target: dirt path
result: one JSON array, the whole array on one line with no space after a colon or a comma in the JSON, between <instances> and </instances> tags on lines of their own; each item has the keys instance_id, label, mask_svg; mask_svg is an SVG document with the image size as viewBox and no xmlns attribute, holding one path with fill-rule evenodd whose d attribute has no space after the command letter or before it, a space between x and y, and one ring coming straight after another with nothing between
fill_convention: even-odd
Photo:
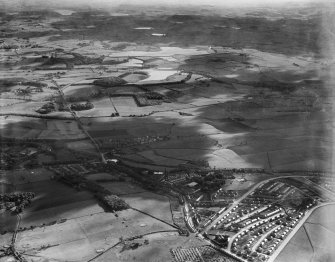
<instances>
[{"instance_id":1,"label":"dirt path","mask_svg":"<svg viewBox=\"0 0 335 262\"><path fill-rule=\"evenodd\" d=\"M21 221L21 217L18 213L17 216L17 222L15 230L13 234L11 244L9 248L11 255L14 256L17 261L23 262L27 262L27 260L17 251L16 250L15 245L17 237L17 234L20 227Z\"/></svg>"}]
</instances>

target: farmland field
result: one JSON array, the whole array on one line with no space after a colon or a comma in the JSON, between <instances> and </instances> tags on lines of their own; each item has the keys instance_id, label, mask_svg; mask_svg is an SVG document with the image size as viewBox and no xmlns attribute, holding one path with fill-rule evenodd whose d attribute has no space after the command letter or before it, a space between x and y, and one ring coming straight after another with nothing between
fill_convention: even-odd
<instances>
[{"instance_id":1,"label":"farmland field","mask_svg":"<svg viewBox=\"0 0 335 262\"><path fill-rule=\"evenodd\" d=\"M170 227L149 217L135 211L122 211L117 218L113 214L101 213L91 214L87 216L83 215L77 218L71 219L61 224L57 224L43 228L37 228L31 231L27 231L19 234L18 239L18 246L19 250L25 250L26 254L36 255L54 260L61 260L65 259L78 260L88 260L96 255L96 250L105 249L119 242L120 237L124 238L135 235L143 234L154 231L169 230ZM44 245L51 245L48 249L40 249ZM77 246L80 246L80 252L78 252ZM139 226L144 224L147 226Z\"/></svg>"},{"instance_id":2,"label":"farmland field","mask_svg":"<svg viewBox=\"0 0 335 262\"><path fill-rule=\"evenodd\" d=\"M335 65L334 28L335 9L329 1L256 1L213 1L156 1L126 1L23 1L13 0L0 3L0 198L0 262L21 261L88 261L189 262L175 254L183 253L192 262L200 255L192 248L210 244L227 252L219 257L220 262L234 261L279 262L296 260L300 262L335 262L333 243L334 234L334 204L330 202L334 195L334 119L333 94ZM270 230L277 226L295 229L300 218L306 220L286 246ZM306 183L269 188L257 188L267 180L302 177ZM279 213L263 219L258 210L262 205ZM303 192L299 206L286 200L299 195ZM217 258L203 256L196 261L213 262ZM265 241L253 246L261 234ZM244 211L244 200L251 208ZM306 214L316 208L308 219ZM243 221L250 212L256 213Z\"/></svg>"},{"instance_id":3,"label":"farmland field","mask_svg":"<svg viewBox=\"0 0 335 262\"><path fill-rule=\"evenodd\" d=\"M137 105L133 97L129 96L122 97L122 96L120 97L111 97L111 100L114 105L118 111L122 115L131 114L137 112Z\"/></svg>"}]
</instances>

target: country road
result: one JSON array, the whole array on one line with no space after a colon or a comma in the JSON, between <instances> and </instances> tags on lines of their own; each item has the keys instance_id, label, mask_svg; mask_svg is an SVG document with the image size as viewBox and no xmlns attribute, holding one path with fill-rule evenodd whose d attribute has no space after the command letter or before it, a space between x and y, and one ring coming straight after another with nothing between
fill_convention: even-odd
<instances>
[{"instance_id":1,"label":"country road","mask_svg":"<svg viewBox=\"0 0 335 262\"><path fill-rule=\"evenodd\" d=\"M64 105L69 111L77 122L78 126L90 140L96 149L101 158L102 163L106 163L103 153L102 153L98 144L92 136L87 132L77 115L75 111L72 110L70 105L67 102L64 96L63 89L55 80L52 80L52 81L56 86L57 88L61 98Z\"/></svg>"}]
</instances>

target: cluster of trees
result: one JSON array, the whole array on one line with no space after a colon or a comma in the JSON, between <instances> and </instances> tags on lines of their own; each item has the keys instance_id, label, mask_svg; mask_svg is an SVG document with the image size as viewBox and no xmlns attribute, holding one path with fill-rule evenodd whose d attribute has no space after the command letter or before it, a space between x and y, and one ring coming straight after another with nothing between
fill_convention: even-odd
<instances>
[{"instance_id":1,"label":"cluster of trees","mask_svg":"<svg viewBox=\"0 0 335 262\"><path fill-rule=\"evenodd\" d=\"M59 72L59 71L55 73L49 73L45 74L46 77L50 79L55 78L53 77L57 78L60 78L60 76L65 74L65 72ZM49 86L48 88L55 90L58 90L58 88L54 86ZM40 70L44 70L44 68L41 68L37 67L36 69ZM45 70L47 70L46 68Z\"/></svg>"},{"instance_id":2,"label":"cluster of trees","mask_svg":"<svg viewBox=\"0 0 335 262\"><path fill-rule=\"evenodd\" d=\"M24 165L24 167L30 169L38 167L40 165L37 159L36 155L33 155L35 156L31 159L30 160L29 162Z\"/></svg>"},{"instance_id":3,"label":"cluster of trees","mask_svg":"<svg viewBox=\"0 0 335 262\"><path fill-rule=\"evenodd\" d=\"M61 175L60 177L59 175L59 180L72 186L76 188L84 188L94 193L96 198L100 201L107 210L112 212L122 210L129 208L129 205L123 200L117 196L112 194L111 193L111 192L98 184L92 181L88 181L85 177L77 175Z\"/></svg>"},{"instance_id":4,"label":"cluster of trees","mask_svg":"<svg viewBox=\"0 0 335 262\"><path fill-rule=\"evenodd\" d=\"M112 194L103 194L100 193L96 194L97 199L101 201L107 208L109 210L113 212L115 211L119 211L124 210L129 208L129 205L123 200L117 196Z\"/></svg>"},{"instance_id":5,"label":"cluster of trees","mask_svg":"<svg viewBox=\"0 0 335 262\"><path fill-rule=\"evenodd\" d=\"M49 119L66 120L73 120L73 118L71 117L60 116L50 115L52 116L46 115L42 115L30 114L12 113L9 115L14 116L19 116L34 117L42 119ZM8 115L6 114L2 114L3 115ZM0 114L1 116L1 113Z\"/></svg>"},{"instance_id":6,"label":"cluster of trees","mask_svg":"<svg viewBox=\"0 0 335 262\"><path fill-rule=\"evenodd\" d=\"M92 109L94 107L92 103L91 102L87 102L85 103L71 104L70 109L71 107L71 110L79 111Z\"/></svg>"},{"instance_id":7,"label":"cluster of trees","mask_svg":"<svg viewBox=\"0 0 335 262\"><path fill-rule=\"evenodd\" d=\"M31 92L30 88L22 89L24 88L19 88L15 90L16 95L29 95Z\"/></svg>"},{"instance_id":8,"label":"cluster of trees","mask_svg":"<svg viewBox=\"0 0 335 262\"><path fill-rule=\"evenodd\" d=\"M14 192L16 193L0 194L0 200L1 204L0 205L0 209L3 209L10 210L17 213L21 213L25 207L27 207L31 202L31 201L35 196L36 195L32 192Z\"/></svg>"},{"instance_id":9,"label":"cluster of trees","mask_svg":"<svg viewBox=\"0 0 335 262\"><path fill-rule=\"evenodd\" d=\"M2 43L4 44L0 45L0 49L9 50L14 49L18 49L19 47L18 45L12 44Z\"/></svg>"},{"instance_id":10,"label":"cluster of trees","mask_svg":"<svg viewBox=\"0 0 335 262\"><path fill-rule=\"evenodd\" d=\"M50 102L46 104L45 104L40 108L35 111L38 113L43 114L47 114L51 112L55 111L55 107L54 103Z\"/></svg>"},{"instance_id":11,"label":"cluster of trees","mask_svg":"<svg viewBox=\"0 0 335 262\"><path fill-rule=\"evenodd\" d=\"M44 62L43 66L48 66L56 64L64 64L66 65L68 69L70 69L74 67L74 65L95 64L101 64L103 61L105 57L104 56L96 57L98 58L93 58L76 53L66 53L67 55L71 55L74 57L70 58L57 54L65 51L62 49L57 50L56 48L55 53L52 53L50 58L48 58L48 60Z\"/></svg>"},{"instance_id":12,"label":"cluster of trees","mask_svg":"<svg viewBox=\"0 0 335 262\"><path fill-rule=\"evenodd\" d=\"M21 83L21 85L25 85L30 86L41 88L43 87L47 87L48 85L45 83L37 81L25 81Z\"/></svg>"},{"instance_id":13,"label":"cluster of trees","mask_svg":"<svg viewBox=\"0 0 335 262\"><path fill-rule=\"evenodd\" d=\"M179 112L179 115L186 116L193 116L193 114L183 112Z\"/></svg>"},{"instance_id":14,"label":"cluster of trees","mask_svg":"<svg viewBox=\"0 0 335 262\"><path fill-rule=\"evenodd\" d=\"M127 82L123 79L119 77L118 77L110 76L112 77L107 77L95 80L93 83L95 85L101 86L104 87L110 87L122 85L126 84Z\"/></svg>"},{"instance_id":15,"label":"cluster of trees","mask_svg":"<svg viewBox=\"0 0 335 262\"><path fill-rule=\"evenodd\" d=\"M137 94L133 96L137 105L140 107L146 106L157 105L161 104L163 102L163 98L161 95L145 94Z\"/></svg>"},{"instance_id":16,"label":"cluster of trees","mask_svg":"<svg viewBox=\"0 0 335 262\"><path fill-rule=\"evenodd\" d=\"M121 160L117 165L113 164L107 164L100 166L101 170L115 170L121 173L125 173L126 174L138 182L141 183L142 187L149 190L156 190L158 185L157 181L154 180L154 176L149 174L145 176L141 175L141 171L143 171L143 169L138 169L131 167L126 166Z\"/></svg>"},{"instance_id":17,"label":"cluster of trees","mask_svg":"<svg viewBox=\"0 0 335 262\"><path fill-rule=\"evenodd\" d=\"M78 53L71 53L74 57L73 61L71 61L74 65L91 64L101 64L106 56L103 55L99 57L94 57L94 58L82 55Z\"/></svg>"},{"instance_id":18,"label":"cluster of trees","mask_svg":"<svg viewBox=\"0 0 335 262\"><path fill-rule=\"evenodd\" d=\"M84 177L80 175L76 174L66 174L58 176L58 178L60 181L72 186L75 188L79 189L82 188L86 189L94 193L108 193L109 191L97 184L92 181L89 181Z\"/></svg>"},{"instance_id":19,"label":"cluster of trees","mask_svg":"<svg viewBox=\"0 0 335 262\"><path fill-rule=\"evenodd\" d=\"M222 187L225 183L225 181L226 180L222 179L222 176L218 174L210 174L210 175L199 177L194 177L189 181L191 182L193 181L198 183L200 186L202 191L205 192L213 191L217 190Z\"/></svg>"},{"instance_id":20,"label":"cluster of trees","mask_svg":"<svg viewBox=\"0 0 335 262\"><path fill-rule=\"evenodd\" d=\"M146 93L146 98L149 99L156 100L160 100L164 99L164 96L158 93L154 92L149 92L151 93Z\"/></svg>"},{"instance_id":21,"label":"cluster of trees","mask_svg":"<svg viewBox=\"0 0 335 262\"><path fill-rule=\"evenodd\" d=\"M136 249L141 246L143 245L147 245L149 244L149 240L146 239L142 242L144 243L136 242L129 242L123 241L123 246L120 252L122 252L126 250L132 250Z\"/></svg>"},{"instance_id":22,"label":"cluster of trees","mask_svg":"<svg viewBox=\"0 0 335 262\"><path fill-rule=\"evenodd\" d=\"M128 116L131 117L144 117L150 115L148 114L144 114L138 115L132 114Z\"/></svg>"},{"instance_id":23,"label":"cluster of trees","mask_svg":"<svg viewBox=\"0 0 335 262\"><path fill-rule=\"evenodd\" d=\"M19 163L23 163L27 160L31 160L24 165L29 168L39 165L36 158L36 154L34 153L30 155L24 155L19 151L28 147L33 147L37 149L37 151L46 151L45 147L41 144L35 143L28 139L20 140L11 139L7 139L2 142L0 146L4 148L4 152L0 152L0 170L10 170L16 168ZM5 150L6 146L10 148L9 150Z\"/></svg>"},{"instance_id":24,"label":"cluster of trees","mask_svg":"<svg viewBox=\"0 0 335 262\"><path fill-rule=\"evenodd\" d=\"M265 172L265 170L261 168L233 168L229 169L218 169L213 172L218 173L231 174L236 173L261 173Z\"/></svg>"},{"instance_id":25,"label":"cluster of trees","mask_svg":"<svg viewBox=\"0 0 335 262\"><path fill-rule=\"evenodd\" d=\"M5 153L1 153L0 156L0 170L10 170L14 168L15 168L16 162L14 159L13 155L15 155Z\"/></svg>"},{"instance_id":26,"label":"cluster of trees","mask_svg":"<svg viewBox=\"0 0 335 262\"><path fill-rule=\"evenodd\" d=\"M118 117L119 115L119 113L117 111L116 113L112 113L111 116L112 117Z\"/></svg>"},{"instance_id":27,"label":"cluster of trees","mask_svg":"<svg viewBox=\"0 0 335 262\"><path fill-rule=\"evenodd\" d=\"M214 239L214 241L222 247L226 248L228 246L229 236L227 235L216 235Z\"/></svg>"}]
</instances>

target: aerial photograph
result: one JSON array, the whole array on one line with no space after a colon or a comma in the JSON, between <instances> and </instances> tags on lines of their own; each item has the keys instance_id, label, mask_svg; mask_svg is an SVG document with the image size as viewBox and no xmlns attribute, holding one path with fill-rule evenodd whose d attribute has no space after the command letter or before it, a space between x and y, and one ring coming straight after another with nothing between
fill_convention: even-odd
<instances>
[{"instance_id":1,"label":"aerial photograph","mask_svg":"<svg viewBox=\"0 0 335 262\"><path fill-rule=\"evenodd\" d=\"M0 0L0 262L281 262L335 262L335 112L334 108L335 68L335 0L16 0Z\"/></svg>"}]
</instances>

